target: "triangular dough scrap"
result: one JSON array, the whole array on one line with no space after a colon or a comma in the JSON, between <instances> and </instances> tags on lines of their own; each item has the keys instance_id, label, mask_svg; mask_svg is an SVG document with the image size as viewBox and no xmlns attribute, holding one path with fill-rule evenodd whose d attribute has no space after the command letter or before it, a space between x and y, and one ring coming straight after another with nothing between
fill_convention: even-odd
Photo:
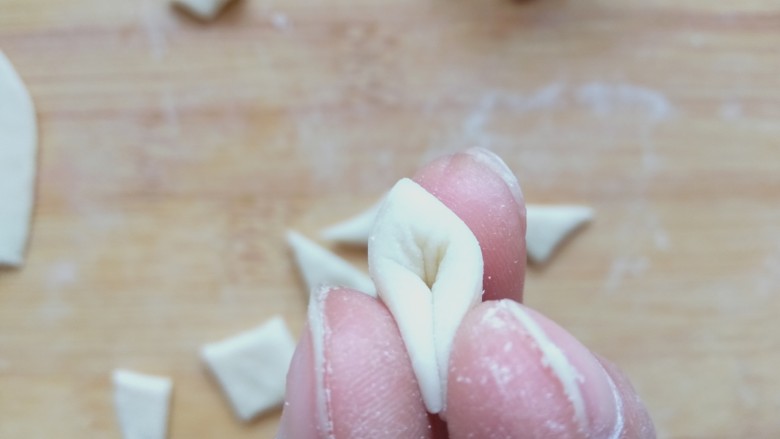
<instances>
[{"instance_id":1,"label":"triangular dough scrap","mask_svg":"<svg viewBox=\"0 0 780 439\"><path fill-rule=\"evenodd\" d=\"M113 372L114 397L115 405L123 439L163 439L167 436L170 400L172 389L172 382L169 378L148 375L126 370L118 369Z\"/></svg>"},{"instance_id":2,"label":"triangular dough scrap","mask_svg":"<svg viewBox=\"0 0 780 439\"><path fill-rule=\"evenodd\" d=\"M202 348L201 355L203 360L217 379L234 412L239 419L247 421L262 413L279 406L284 400L286 377L296 345L294 339L282 318L277 316L260 326L218 342L206 345Z\"/></svg>"},{"instance_id":3,"label":"triangular dough scrap","mask_svg":"<svg viewBox=\"0 0 780 439\"><path fill-rule=\"evenodd\" d=\"M364 211L339 223L333 225L323 230L320 235L323 239L341 244L357 246L367 246L371 231L378 212L382 204L382 199Z\"/></svg>"},{"instance_id":4,"label":"triangular dough scrap","mask_svg":"<svg viewBox=\"0 0 780 439\"><path fill-rule=\"evenodd\" d=\"M23 262L34 198L34 185L36 165L37 129L35 110L29 94L21 79L6 56L0 50L0 265L20 266Z\"/></svg>"},{"instance_id":5,"label":"triangular dough scrap","mask_svg":"<svg viewBox=\"0 0 780 439\"><path fill-rule=\"evenodd\" d=\"M294 231L288 231L287 238L288 244L292 249L300 271L308 287L312 290L323 285L343 286L355 289L376 297L374 282L367 275L338 256L298 233Z\"/></svg>"},{"instance_id":6,"label":"triangular dough scrap","mask_svg":"<svg viewBox=\"0 0 780 439\"><path fill-rule=\"evenodd\" d=\"M535 263L545 263L564 239L573 232L585 224L591 221L593 217L593 210L587 206L569 205L538 205L528 204L527 209L527 220L526 243L528 257Z\"/></svg>"}]
</instances>

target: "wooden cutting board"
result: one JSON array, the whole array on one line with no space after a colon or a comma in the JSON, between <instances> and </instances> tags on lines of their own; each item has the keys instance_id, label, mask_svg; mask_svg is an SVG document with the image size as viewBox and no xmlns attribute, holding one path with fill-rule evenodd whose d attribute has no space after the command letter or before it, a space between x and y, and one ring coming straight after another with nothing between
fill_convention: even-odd
<instances>
[{"instance_id":1,"label":"wooden cutting board","mask_svg":"<svg viewBox=\"0 0 780 439\"><path fill-rule=\"evenodd\" d=\"M158 0L0 0L0 46L27 82L38 108L41 144L37 202L27 263L21 270L0 270L0 438L119 438L111 399L110 372L115 366L171 376L175 382L170 438L273 437L278 411L248 425L238 424L198 359L198 346L253 326L278 313L299 333L302 328L307 296L282 238L287 227L314 236L320 228L364 208L398 179L433 157L476 144L494 149L517 171L529 202L589 204L597 210L597 220L561 250L549 265L529 270L526 301L564 325L589 346L623 366L649 406L662 438L780 438L780 329L780 3L769 1L716 2L703 0L541 0L528 2L459 0L335 0L240 0L212 25L197 23ZM339 252L364 265L363 251Z\"/></svg>"}]
</instances>

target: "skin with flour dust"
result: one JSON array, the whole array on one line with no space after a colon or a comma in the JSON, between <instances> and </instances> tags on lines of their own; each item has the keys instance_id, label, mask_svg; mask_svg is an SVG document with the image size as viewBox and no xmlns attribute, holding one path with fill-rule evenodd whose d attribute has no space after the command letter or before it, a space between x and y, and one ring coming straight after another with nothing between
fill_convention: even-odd
<instances>
[{"instance_id":1,"label":"skin with flour dust","mask_svg":"<svg viewBox=\"0 0 780 439\"><path fill-rule=\"evenodd\" d=\"M397 209L385 200L376 221L387 226L375 230L370 243L370 271L378 290L378 299L344 287L320 287L311 298L307 325L297 347L289 370L284 410L277 438L510 438L655 438L654 428L649 415L625 376L612 364L593 353L557 324L522 304L525 250L517 251L525 231L525 205L516 180L499 158L486 150L473 150L439 159L422 169L412 180L402 180L397 207L415 197L416 209ZM443 218L438 210L446 207L461 223L450 217L438 235L416 217ZM437 306L451 306L456 319L437 331ZM464 251L474 266L466 269L448 258L448 250ZM476 300L468 279L474 279L484 291ZM448 283L463 276L463 286ZM481 252L466 244L475 240ZM477 264L482 259L482 281Z\"/></svg>"}]
</instances>

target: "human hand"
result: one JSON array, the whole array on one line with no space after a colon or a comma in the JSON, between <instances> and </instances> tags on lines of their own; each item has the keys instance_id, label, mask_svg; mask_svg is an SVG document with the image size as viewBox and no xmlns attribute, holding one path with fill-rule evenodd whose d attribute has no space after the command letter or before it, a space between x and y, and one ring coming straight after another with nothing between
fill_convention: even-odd
<instances>
[{"instance_id":1,"label":"human hand","mask_svg":"<svg viewBox=\"0 0 780 439\"><path fill-rule=\"evenodd\" d=\"M628 380L613 364L594 354L561 327L534 310L520 304L525 270L525 207L517 180L498 157L478 148L437 160L423 168L413 179L438 198L466 223L479 241L484 261L483 303L469 311L458 330L450 357L446 412L440 416L427 414L406 348L391 313L380 300L347 288L324 288L312 295L312 311L288 373L286 401L278 439L415 438L624 438L655 438L652 421Z\"/></svg>"}]
</instances>

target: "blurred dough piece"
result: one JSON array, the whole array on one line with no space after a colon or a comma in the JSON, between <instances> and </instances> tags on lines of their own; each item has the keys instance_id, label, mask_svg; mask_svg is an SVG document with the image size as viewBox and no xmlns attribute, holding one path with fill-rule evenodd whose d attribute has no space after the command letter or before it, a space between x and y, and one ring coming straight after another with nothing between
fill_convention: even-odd
<instances>
[{"instance_id":1,"label":"blurred dough piece","mask_svg":"<svg viewBox=\"0 0 780 439\"><path fill-rule=\"evenodd\" d=\"M322 239L342 244L356 246L366 246L378 211L382 203L381 200L366 210L352 217L331 226L323 230L321 234Z\"/></svg>"},{"instance_id":2,"label":"blurred dough piece","mask_svg":"<svg viewBox=\"0 0 780 439\"><path fill-rule=\"evenodd\" d=\"M0 265L20 266L23 262L34 196L34 184L36 163L37 131L35 111L31 98L21 79L8 59L0 51Z\"/></svg>"},{"instance_id":3,"label":"blurred dough piece","mask_svg":"<svg viewBox=\"0 0 780 439\"><path fill-rule=\"evenodd\" d=\"M293 252L300 271L309 289L313 290L321 285L338 286L343 286L355 289L376 297L374 283L367 275L338 256L296 232L290 230L287 235L287 241Z\"/></svg>"},{"instance_id":4,"label":"blurred dough piece","mask_svg":"<svg viewBox=\"0 0 780 439\"><path fill-rule=\"evenodd\" d=\"M113 374L113 383L115 391L114 400L123 439L164 439L167 435L170 399L173 384L169 378L152 376L126 370L116 369Z\"/></svg>"},{"instance_id":5,"label":"blurred dough piece","mask_svg":"<svg viewBox=\"0 0 780 439\"><path fill-rule=\"evenodd\" d=\"M556 249L571 233L592 220L593 216L593 210L587 206L567 205L536 205L530 204L526 206L527 214L526 246L528 257L533 263L543 263L547 261Z\"/></svg>"},{"instance_id":6,"label":"blurred dough piece","mask_svg":"<svg viewBox=\"0 0 780 439\"><path fill-rule=\"evenodd\" d=\"M172 4L186 11L192 15L204 21L210 21L216 18L225 7L234 0L171 0Z\"/></svg>"},{"instance_id":7,"label":"blurred dough piece","mask_svg":"<svg viewBox=\"0 0 780 439\"><path fill-rule=\"evenodd\" d=\"M284 401L286 377L296 345L294 340L283 319L277 316L257 328L244 332L219 342L204 346L200 355L218 381L236 416L242 420L247 421L262 413L279 405Z\"/></svg>"}]
</instances>

